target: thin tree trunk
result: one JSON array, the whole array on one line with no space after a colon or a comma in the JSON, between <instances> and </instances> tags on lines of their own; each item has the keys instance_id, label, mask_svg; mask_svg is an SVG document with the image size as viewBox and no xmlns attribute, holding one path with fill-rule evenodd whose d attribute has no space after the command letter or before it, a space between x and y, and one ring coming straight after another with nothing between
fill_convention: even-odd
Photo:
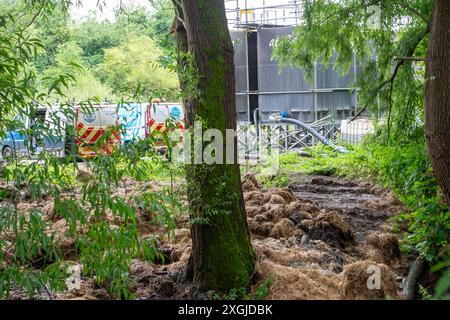
<instances>
[{"instance_id":1,"label":"thin tree trunk","mask_svg":"<svg viewBox=\"0 0 450 320\"><path fill-rule=\"evenodd\" d=\"M237 162L237 143L234 139L234 164L198 164L187 165L187 188L191 218L194 222L191 227L192 245L192 253L190 261L192 265L194 286L200 290L213 289L223 291L247 285L255 269L255 256L251 245L241 187L239 166ZM195 83L195 92L185 92L184 104L186 116L186 129L192 128L195 121L202 121L203 130L211 128L220 130L225 138L226 129L236 129L235 79L234 72L234 53L227 25L223 0L183 0L181 21L177 21L177 44L180 51L187 50L192 60L184 59L185 69L189 69L188 65L193 65L195 70L190 83L185 76L180 76L182 89L186 90L189 85Z\"/></svg>"},{"instance_id":2,"label":"thin tree trunk","mask_svg":"<svg viewBox=\"0 0 450 320\"><path fill-rule=\"evenodd\" d=\"M426 98L425 117L425 125L428 150L432 163L434 174L441 188L446 203L450 205L450 1L446 0L436 0L434 6L433 18L430 36L430 42L427 53L426 62L426 79L425 94Z\"/></svg>"}]
</instances>

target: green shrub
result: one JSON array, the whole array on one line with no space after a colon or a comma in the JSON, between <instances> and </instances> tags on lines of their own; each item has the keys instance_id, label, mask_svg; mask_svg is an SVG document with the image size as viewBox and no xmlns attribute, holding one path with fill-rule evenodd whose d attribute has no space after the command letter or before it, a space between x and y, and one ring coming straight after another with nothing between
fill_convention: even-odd
<instances>
[{"instance_id":1,"label":"green shrub","mask_svg":"<svg viewBox=\"0 0 450 320\"><path fill-rule=\"evenodd\" d=\"M419 254L432 264L441 261L439 254L449 245L450 233L450 214L448 208L443 202L439 194L439 188L432 174L431 164L427 156L424 136L419 135L410 140L410 138L385 144L376 136L366 140L364 144L356 146L347 146L351 152L342 155L327 147L317 146L311 149L316 156L310 158L302 157L295 153L289 153L280 156L280 171L278 176L269 181L283 180L291 173L330 175L340 176L350 179L361 179L373 181L393 191L400 201L407 206L408 212L396 216L394 220L399 223L408 224L408 232L404 233L402 249L406 252Z\"/></svg>"}]
</instances>

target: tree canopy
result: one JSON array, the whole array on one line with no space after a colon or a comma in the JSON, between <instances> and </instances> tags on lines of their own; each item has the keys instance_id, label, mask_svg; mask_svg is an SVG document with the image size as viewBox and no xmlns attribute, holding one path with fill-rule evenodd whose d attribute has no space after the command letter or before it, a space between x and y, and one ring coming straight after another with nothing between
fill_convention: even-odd
<instances>
[{"instance_id":1,"label":"tree canopy","mask_svg":"<svg viewBox=\"0 0 450 320\"><path fill-rule=\"evenodd\" d=\"M279 39L274 55L284 65L292 64L302 67L311 75L314 63L321 60L325 63L329 63L344 73L349 71L354 61L354 52L358 60L359 74L355 86L358 90L359 104L363 110L369 109L376 114L386 114L389 130L384 131L385 136L390 135L402 138L408 135L415 135L418 117L423 119L423 80L425 51L428 45L428 37L433 1L429 0L402 1L380 0L370 2L370 5L363 1L349 0L334 2L323 0L314 1L304 0L304 19L292 37Z\"/></svg>"},{"instance_id":2,"label":"tree canopy","mask_svg":"<svg viewBox=\"0 0 450 320\"><path fill-rule=\"evenodd\" d=\"M105 55L104 62L99 65L97 71L103 81L117 94L122 94L139 93L143 96L148 97L154 96L165 97L170 99L175 97L177 93L178 83L176 75L159 64L162 52L151 38L143 36L129 39L130 40L115 48L105 49Z\"/></svg>"},{"instance_id":3,"label":"tree canopy","mask_svg":"<svg viewBox=\"0 0 450 320\"><path fill-rule=\"evenodd\" d=\"M29 62L35 69L41 91L49 90L52 84L50 78L60 73L71 74L74 79L69 79L65 90L61 91L68 100L84 100L94 96L104 99L114 100L121 96L132 97L138 91L147 96L165 95L165 99L176 98L178 84L173 72L165 68L172 68L174 52L174 38L170 34L170 28L173 21L173 11L169 1L156 4L153 13L141 7L128 7L122 10L117 9L115 21L97 21L95 13L91 12L88 17L80 21L71 21L67 10L69 2L59 1L46 1L41 8L36 4L36 10L26 7L23 1L5 1L0 2L4 17L17 15L21 17L14 24L24 26L23 32L31 39L39 39L39 46L35 55L31 57ZM123 61L134 61L134 65L125 66ZM118 62L113 69L108 67Z\"/></svg>"}]
</instances>

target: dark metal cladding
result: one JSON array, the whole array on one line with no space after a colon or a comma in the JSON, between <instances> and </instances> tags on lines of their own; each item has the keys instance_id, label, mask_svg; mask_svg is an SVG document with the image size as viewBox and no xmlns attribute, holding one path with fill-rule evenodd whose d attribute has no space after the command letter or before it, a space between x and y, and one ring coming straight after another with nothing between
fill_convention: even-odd
<instances>
[{"instance_id":1,"label":"dark metal cladding","mask_svg":"<svg viewBox=\"0 0 450 320\"><path fill-rule=\"evenodd\" d=\"M346 90L339 91L327 92L322 92L318 93L317 104L316 110L318 114L318 119L322 118L326 116L331 115L334 120L341 120L347 118L351 115L352 107L353 103L352 98L352 94Z\"/></svg>"},{"instance_id":2,"label":"dark metal cladding","mask_svg":"<svg viewBox=\"0 0 450 320\"><path fill-rule=\"evenodd\" d=\"M277 27L275 28L260 28L256 31L230 31L235 51L236 96L237 108L237 122L244 122L252 121L254 108L259 108L262 119L267 121L272 113L285 112L289 117L305 122L311 122L330 115L332 121L337 122L352 115L357 105L356 93L351 89L355 76L358 72L358 66L352 66L349 74L343 75L337 70L333 70L333 58L328 67L318 63L311 80L307 80L306 75L300 68L292 67L281 68L276 60L272 59L273 49L279 37L292 35L295 27Z\"/></svg>"},{"instance_id":3,"label":"dark metal cladding","mask_svg":"<svg viewBox=\"0 0 450 320\"><path fill-rule=\"evenodd\" d=\"M249 121L249 108L247 96L248 87L247 80L247 42L246 33L242 31L231 31L230 34L233 44L235 53L234 56L235 69L236 85L236 102L237 120L238 122L245 121Z\"/></svg>"},{"instance_id":4,"label":"dark metal cladding","mask_svg":"<svg viewBox=\"0 0 450 320\"><path fill-rule=\"evenodd\" d=\"M332 65L327 68L319 63L312 80L308 81L302 69L291 67L280 68L276 60L272 59L273 49L277 39L282 36L288 36L294 31L294 27L279 27L275 28L259 28L258 33L258 64L259 108L262 114L262 118L266 120L272 113L287 112L289 117L306 122L311 122L331 114L333 122L347 118L356 107L356 99L351 89L355 72L342 76L338 70L333 70Z\"/></svg>"},{"instance_id":5,"label":"dark metal cladding","mask_svg":"<svg viewBox=\"0 0 450 320\"><path fill-rule=\"evenodd\" d=\"M259 92L297 91L308 90L312 86L305 79L303 72L300 69L287 67L287 68L280 69L277 62L272 59L273 49L278 38L282 36L288 36L293 32L294 28L292 27L282 27L278 28L262 28L258 30L258 55L259 77Z\"/></svg>"}]
</instances>

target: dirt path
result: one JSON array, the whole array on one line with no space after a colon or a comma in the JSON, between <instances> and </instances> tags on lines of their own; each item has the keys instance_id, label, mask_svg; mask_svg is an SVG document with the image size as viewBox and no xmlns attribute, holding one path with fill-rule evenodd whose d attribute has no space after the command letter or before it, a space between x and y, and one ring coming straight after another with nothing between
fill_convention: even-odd
<instances>
[{"instance_id":1,"label":"dirt path","mask_svg":"<svg viewBox=\"0 0 450 320\"><path fill-rule=\"evenodd\" d=\"M289 187L294 193L298 199L310 203L319 210L332 211L336 212L350 224L356 236L356 241L361 243L365 241L369 233L390 231L390 225L387 220L400 211L404 210L399 202L387 191L379 187L374 186L369 183L358 183L346 181L338 178L322 176L309 176L301 183L294 183Z\"/></svg>"},{"instance_id":2,"label":"dirt path","mask_svg":"<svg viewBox=\"0 0 450 320\"><path fill-rule=\"evenodd\" d=\"M268 299L370 299L401 298L400 294L407 264L406 258L401 256L397 239L392 233L392 226L388 219L404 209L390 192L370 183L346 181L336 177L316 176L300 176L287 188L276 188L265 190L252 175L245 175L243 179L243 189L252 241L257 257L257 274L261 280L272 279L272 284ZM176 230L176 239L165 244L169 248L171 260L169 264L158 268L159 274L176 272L186 263L190 252L189 229L185 226ZM184 286L178 284L168 276L161 276L159 282L173 289L170 296L158 285L143 286L140 297L158 299L181 297L189 297ZM373 270L379 273L379 287L369 288L367 284Z\"/></svg>"},{"instance_id":3,"label":"dirt path","mask_svg":"<svg viewBox=\"0 0 450 320\"><path fill-rule=\"evenodd\" d=\"M254 243L262 273L274 277L274 285L268 297L276 299L350 299L399 298L398 294L406 271L406 259L401 256L397 240L392 233L392 223L387 220L404 209L390 192L370 183L346 181L340 178L324 176L303 176L286 189L273 189L265 192L264 198L273 197L263 207L269 203L268 212L253 214L253 203L247 201L249 216L249 225L255 238ZM261 222L264 218L259 215L278 210L275 196L284 192L295 197L281 204L279 217L272 217L273 226L267 237L262 237ZM367 290L367 280L373 267L381 271L381 289ZM246 199L252 198L251 194L262 189L256 185L254 189L246 192Z\"/></svg>"}]
</instances>

